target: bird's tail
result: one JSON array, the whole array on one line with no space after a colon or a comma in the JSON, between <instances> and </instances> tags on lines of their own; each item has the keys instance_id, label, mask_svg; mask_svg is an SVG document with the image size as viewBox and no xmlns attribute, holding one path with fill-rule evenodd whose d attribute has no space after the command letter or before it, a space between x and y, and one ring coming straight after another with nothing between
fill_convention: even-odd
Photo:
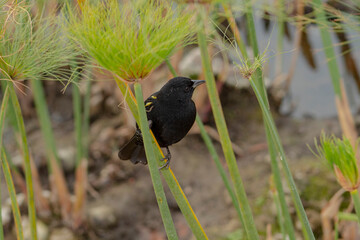
<instances>
[{"instance_id":1,"label":"bird's tail","mask_svg":"<svg viewBox=\"0 0 360 240\"><path fill-rule=\"evenodd\" d=\"M137 142L137 138L136 133L130 140L130 141L120 148L118 155L121 160L129 160L134 164L140 163L145 164L147 164L147 161L144 148L142 145L138 145Z\"/></svg>"}]
</instances>

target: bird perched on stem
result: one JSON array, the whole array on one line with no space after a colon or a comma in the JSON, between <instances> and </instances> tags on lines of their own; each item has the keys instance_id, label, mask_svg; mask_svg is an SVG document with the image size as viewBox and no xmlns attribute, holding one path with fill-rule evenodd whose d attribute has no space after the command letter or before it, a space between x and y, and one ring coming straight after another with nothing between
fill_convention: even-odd
<instances>
[{"instance_id":1,"label":"bird perched on stem","mask_svg":"<svg viewBox=\"0 0 360 240\"><path fill-rule=\"evenodd\" d=\"M175 77L167 82L159 91L151 95L144 103L149 123L149 127L152 131L161 148L166 148L167 153L162 160L167 160L165 164L159 169L169 166L171 155L168 147L173 144L179 142L188 132L191 128L196 118L196 108L194 103L191 99L195 88L205 82L204 80L191 80L190 78L182 77ZM138 163L147 164L147 160L145 154L141 131L137 125L137 129L130 141L120 148L118 155L121 160L131 160L132 163L136 164Z\"/></svg>"}]
</instances>

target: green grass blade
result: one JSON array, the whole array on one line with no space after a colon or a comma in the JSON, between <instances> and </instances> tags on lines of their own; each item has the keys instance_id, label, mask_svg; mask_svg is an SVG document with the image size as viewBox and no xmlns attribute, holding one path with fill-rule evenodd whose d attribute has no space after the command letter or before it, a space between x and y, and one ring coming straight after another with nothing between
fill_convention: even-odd
<instances>
[{"instance_id":1,"label":"green grass blade","mask_svg":"<svg viewBox=\"0 0 360 240\"><path fill-rule=\"evenodd\" d=\"M61 168L61 163L59 159L56 145L51 123L50 117L43 87L42 82L38 79L31 79L30 81L33 92L37 115L38 116L41 129L47 152L47 165L49 172L52 176L55 187L59 194L58 195L59 202L61 206L61 212L64 219L67 220L68 218L69 207L71 203L70 200L70 196L68 190L66 186L66 181Z\"/></svg>"},{"instance_id":2,"label":"green grass blade","mask_svg":"<svg viewBox=\"0 0 360 240\"><path fill-rule=\"evenodd\" d=\"M360 223L360 199L359 194L357 190L354 190L350 192L354 203L356 214L358 218L358 222Z\"/></svg>"},{"instance_id":3,"label":"green grass blade","mask_svg":"<svg viewBox=\"0 0 360 240\"><path fill-rule=\"evenodd\" d=\"M291 193L298 215L303 226L306 232L307 237L312 240L315 240L310 224L307 217L299 195L297 191L296 186L294 181L290 170L288 166L285 154L275 125L271 116L271 114L267 104L262 97L260 92L254 81L250 80L250 83L253 89L258 100L264 116L267 125L268 125L273 141L276 145L276 147L280 155L280 161L284 170L286 179L289 185Z\"/></svg>"},{"instance_id":4,"label":"green grass blade","mask_svg":"<svg viewBox=\"0 0 360 240\"><path fill-rule=\"evenodd\" d=\"M0 112L0 149L2 146L2 138L3 132L5 121L5 117L7 109L7 107L9 99L9 91L8 87L6 87L2 101Z\"/></svg>"},{"instance_id":5,"label":"green grass blade","mask_svg":"<svg viewBox=\"0 0 360 240\"><path fill-rule=\"evenodd\" d=\"M0 113L0 148L2 148L2 139L4 126L5 120L5 115L6 113L9 96L9 91L7 87L6 88L2 101ZM0 217L0 239L3 240L4 238L3 226L2 222L2 218ZM0 203L0 216L3 216L1 214L2 213L1 204ZM0 197L1 200L1 195ZM1 194L1 190L0 193Z\"/></svg>"},{"instance_id":6,"label":"green grass blade","mask_svg":"<svg viewBox=\"0 0 360 240\"><path fill-rule=\"evenodd\" d=\"M83 121L82 134L82 138L83 148L82 152L85 159L88 159L89 149L89 139L90 119L90 102L91 92L91 88L92 82L91 84L91 79L89 79L86 84L86 92L84 97L83 108L83 116L82 123ZM90 69L90 71L89 75L92 76L92 69Z\"/></svg>"},{"instance_id":7,"label":"green grass blade","mask_svg":"<svg viewBox=\"0 0 360 240\"><path fill-rule=\"evenodd\" d=\"M7 163L7 158L3 147L1 147L1 153L2 167L7 186L8 189L11 202L14 219L16 232L18 240L24 240L23 231L21 221L21 216L19 208L16 197L16 193L14 184L12 178L8 162Z\"/></svg>"},{"instance_id":8,"label":"green grass blade","mask_svg":"<svg viewBox=\"0 0 360 240\"><path fill-rule=\"evenodd\" d=\"M328 66L334 89L335 94L340 97L341 97L340 81L339 81L341 77L339 69L337 63L334 49L331 36L328 30L328 25L329 25L324 9L323 4L321 0L313 0L311 2L314 8L316 19L318 23L321 37L323 44L325 55L327 59Z\"/></svg>"},{"instance_id":9,"label":"green grass blade","mask_svg":"<svg viewBox=\"0 0 360 240\"><path fill-rule=\"evenodd\" d=\"M0 240L4 240L4 232L3 227L2 218L0 218ZM2 207L0 203L0 216L2 216ZM0 200L1 198L1 191L0 193ZM0 182L1 184L1 180L0 178Z\"/></svg>"},{"instance_id":10,"label":"green grass blade","mask_svg":"<svg viewBox=\"0 0 360 240\"><path fill-rule=\"evenodd\" d=\"M60 164L59 158L58 157L56 145L54 136L49 115L48 107L46 103L46 100L43 87L41 81L37 79L31 79L30 81L33 92L34 100L37 114L39 119L41 130L44 140L47 151L47 155L49 156L48 161L48 165L51 171L51 165L50 160L52 157L56 159L57 163Z\"/></svg>"},{"instance_id":11,"label":"green grass blade","mask_svg":"<svg viewBox=\"0 0 360 240\"><path fill-rule=\"evenodd\" d=\"M339 212L337 215L339 220L355 221L359 222L359 219L357 215L355 214L343 212Z\"/></svg>"},{"instance_id":12,"label":"green grass blade","mask_svg":"<svg viewBox=\"0 0 360 240\"><path fill-rule=\"evenodd\" d=\"M283 239L287 239L287 232L285 230L285 225L282 211L281 204L280 202L278 193L275 190L272 194L274 202L275 202L278 218L278 225L279 223L281 234L282 232Z\"/></svg>"},{"instance_id":13,"label":"green grass blade","mask_svg":"<svg viewBox=\"0 0 360 240\"><path fill-rule=\"evenodd\" d=\"M198 126L200 130L201 135L209 151L209 152L213 159L221 177L230 196L233 204L236 210L242 224L244 227L244 222L242 214L234 192L230 182L229 181L226 172L221 163L219 157L213 144L211 139L207 133L201 120L198 114L196 117L196 123Z\"/></svg>"},{"instance_id":14,"label":"green grass blade","mask_svg":"<svg viewBox=\"0 0 360 240\"><path fill-rule=\"evenodd\" d=\"M76 151L76 166L79 166L83 158L83 148L82 139L83 141L82 134L82 116L81 103L81 99L80 90L78 85L80 78L79 80L79 75L75 69L74 71L75 75L73 79L72 91L73 103L73 107L75 126ZM76 62L72 62L73 67L71 68L76 69Z\"/></svg>"},{"instance_id":15,"label":"green grass blade","mask_svg":"<svg viewBox=\"0 0 360 240\"><path fill-rule=\"evenodd\" d=\"M225 157L233 183L238 202L242 213L243 213L244 225L248 238L254 240L259 239L259 237L254 222L252 213L246 194L240 175L236 161L235 155L233 151L231 141L229 136L220 101L219 96L217 92L215 80L212 72L211 63L207 47L206 37L204 27L204 21L206 21L205 13L203 9L199 9L201 17L198 22L198 42L200 47L202 62L205 74L206 84L207 87L215 121L220 137L221 143Z\"/></svg>"},{"instance_id":16,"label":"green grass blade","mask_svg":"<svg viewBox=\"0 0 360 240\"><path fill-rule=\"evenodd\" d=\"M285 198L285 194L283 188L280 170L278 165L276 153L277 153L275 144L273 142L271 138L271 134L268 127L266 126L265 128L266 132L267 142L268 142L270 158L271 162L271 167L275 185L277 192L277 198L279 202L281 210L280 213L283 215L278 215L279 219L284 219L284 224L286 232L290 240L295 240L295 232L290 213L289 213Z\"/></svg>"},{"instance_id":17,"label":"green grass blade","mask_svg":"<svg viewBox=\"0 0 360 240\"><path fill-rule=\"evenodd\" d=\"M179 183L171 169L171 167L168 169L164 169L161 171L163 176L169 187L169 188L173 195L177 203L189 226L193 233L196 238L201 240L208 239L200 223L193 210L182 189ZM139 115L137 110L137 106L135 98L127 84L117 78L115 78L119 88L123 95L137 123L139 123ZM152 136L157 148L156 149L155 154L157 154L157 158L160 159L164 157L164 156L159 146L156 141L156 139ZM161 164L160 160L158 164Z\"/></svg>"},{"instance_id":18,"label":"green grass blade","mask_svg":"<svg viewBox=\"0 0 360 240\"><path fill-rule=\"evenodd\" d=\"M26 181L27 189L28 209L29 219L31 230L31 240L37 240L36 216L35 204L34 197L33 184L31 168L30 162L30 158L27 139L26 134L24 123L21 111L20 105L15 92L14 83L9 82L8 85L11 99L17 121L17 124L20 131L21 136L24 160L25 177Z\"/></svg>"},{"instance_id":19,"label":"green grass blade","mask_svg":"<svg viewBox=\"0 0 360 240\"><path fill-rule=\"evenodd\" d=\"M163 222L168 239L178 239L178 238L168 205L164 190L162 184L155 153L153 147L152 139L149 128L145 108L143 101L143 96L141 86L139 83L135 83L134 87L136 98L138 105L138 110L140 119L140 123L139 125L141 130L147 159L150 173L157 201Z\"/></svg>"},{"instance_id":20,"label":"green grass blade","mask_svg":"<svg viewBox=\"0 0 360 240\"><path fill-rule=\"evenodd\" d=\"M301 222L308 238L314 239L313 233L307 218L305 211L303 207L293 179L285 158L279 136L276 140L273 136L277 131L275 125L271 126L267 121L273 121L269 110L269 106L267 98L267 94L265 89L265 85L263 81L261 68L258 68L253 77L253 82L251 79L251 86L256 88L258 93L256 95L260 103L260 98L264 104L261 108L262 108L263 115L265 123L266 133L270 151L272 164L273 168L272 169L274 174L276 186L279 193L279 200L281 202L287 230L289 237L295 238L292 222L286 205L282 188L280 173L278 169L276 158L274 153L278 151L280 152L280 161L285 172L285 176L290 188L294 203ZM256 31L252 11L252 4L250 0L245 0L247 25L250 38L251 45L253 49L254 56L259 56L259 51L257 42Z\"/></svg>"}]
</instances>

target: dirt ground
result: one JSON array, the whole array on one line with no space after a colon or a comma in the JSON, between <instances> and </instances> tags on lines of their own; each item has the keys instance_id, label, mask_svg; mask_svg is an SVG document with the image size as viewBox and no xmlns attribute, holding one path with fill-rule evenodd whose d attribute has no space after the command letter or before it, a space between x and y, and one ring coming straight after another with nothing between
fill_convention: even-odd
<instances>
[{"instance_id":1,"label":"dirt ground","mask_svg":"<svg viewBox=\"0 0 360 240\"><path fill-rule=\"evenodd\" d=\"M89 223L84 235L76 239L100 239L115 240L148 239L155 240L166 239L150 178L147 166L135 165L117 159L117 149L125 140L123 135L131 136L133 129L122 129L123 117L120 117L122 109L114 106L114 113L101 113L92 119L89 170L89 179L90 187L87 207L88 211L99 206L108 206L116 220L108 226L98 225L89 218ZM250 90L233 88L225 85L222 91L221 98L232 141L242 150L242 156L237 156L238 165L255 217L256 224L263 239L267 225L271 226L273 232L279 232L276 217L276 209L269 188L271 171L269 158L261 115L256 99ZM228 194L214 164L199 134L191 133L180 142L170 148L172 154L171 167L201 223L210 239L241 239L241 226ZM316 160L306 144L313 145L314 139L322 130L337 134L341 133L337 119L303 119L299 120L275 115L278 128L295 180L316 235L321 235L320 220L320 211L326 202L339 187L334 178L323 163ZM70 92L60 97L54 96L51 113L59 151L74 153L74 144ZM44 176L43 182L46 187L46 169L44 165L44 149L37 121L30 117L27 121L27 128L34 157ZM169 190L165 186L169 204L180 239L194 239L188 226ZM71 188L74 179L73 166L69 163L66 168L66 175ZM225 162L219 142L214 141L224 166ZM285 187L288 202L291 202L289 190ZM295 209L290 207L291 214L296 219ZM210 118L208 125L214 127L214 121ZM301 232L299 222L295 227ZM18 154L13 146L14 155ZM11 136L4 139L11 141Z\"/></svg>"}]
</instances>

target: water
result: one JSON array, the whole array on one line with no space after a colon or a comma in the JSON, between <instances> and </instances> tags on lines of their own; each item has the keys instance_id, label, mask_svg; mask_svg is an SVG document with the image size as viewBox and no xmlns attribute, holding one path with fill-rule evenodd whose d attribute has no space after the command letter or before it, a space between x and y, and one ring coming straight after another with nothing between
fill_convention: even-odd
<instances>
[{"instance_id":1,"label":"water","mask_svg":"<svg viewBox=\"0 0 360 240\"><path fill-rule=\"evenodd\" d=\"M302 118L308 116L316 118L327 118L336 116L337 112L335 104L333 88L323 49L319 29L315 24L307 28L308 37L313 49L314 58L317 66L315 70L310 67L302 53L299 53L299 57L297 61L295 73L291 81L291 85L289 94L284 100L280 109L281 113L288 113L291 109L291 116L295 118ZM275 55L278 54L276 45L277 43L277 29L273 21L269 32L265 32L263 24L260 18L256 17L255 22L258 39L259 47L263 52L268 45L267 54L268 58L265 68L265 74L268 78L273 80L275 77ZM359 93L353 77L348 74L345 68L343 59L340 55L340 49L336 48L337 60L341 75L344 80L351 108L354 113L358 111L360 104ZM292 38L291 42L286 38L284 38L284 52L282 53L283 65L282 69L284 73L287 73L290 66L294 49L295 33L295 26L289 25ZM351 37L352 54L356 61L357 66L359 69L360 57L360 32L349 31L347 35ZM338 44L337 37L333 34L333 43Z\"/></svg>"}]
</instances>

